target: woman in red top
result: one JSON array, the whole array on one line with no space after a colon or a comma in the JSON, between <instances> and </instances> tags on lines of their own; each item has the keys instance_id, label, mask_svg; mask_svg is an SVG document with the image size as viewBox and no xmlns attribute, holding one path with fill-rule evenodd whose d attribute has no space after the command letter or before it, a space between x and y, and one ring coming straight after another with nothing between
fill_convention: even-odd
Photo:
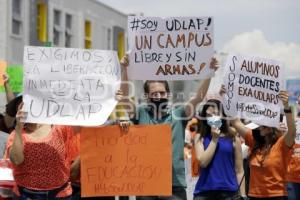
<instances>
[{"instance_id":1,"label":"woman in red top","mask_svg":"<svg viewBox=\"0 0 300 200\"><path fill-rule=\"evenodd\" d=\"M70 174L70 158L69 153L72 144L71 142L74 132L73 128L69 126L56 126L36 124L25 124L20 120L25 117L25 113L21 111L22 103L19 107L16 117L17 121L16 127L10 136L7 145L7 152L10 159L13 164L13 173L17 187L14 188L15 198L20 200L27 199L49 199L53 200L58 199L71 199L72 190L69 182Z\"/></svg>"}]
</instances>

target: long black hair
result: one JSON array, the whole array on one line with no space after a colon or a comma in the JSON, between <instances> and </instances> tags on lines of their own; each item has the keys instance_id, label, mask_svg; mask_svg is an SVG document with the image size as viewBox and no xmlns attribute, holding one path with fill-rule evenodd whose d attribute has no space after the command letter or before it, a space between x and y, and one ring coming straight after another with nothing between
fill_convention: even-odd
<instances>
[{"instance_id":1,"label":"long black hair","mask_svg":"<svg viewBox=\"0 0 300 200\"><path fill-rule=\"evenodd\" d=\"M198 123L198 129L201 136L202 137L204 137L211 134L211 128L207 123L207 113L206 115L207 110L209 107L213 107L218 108L218 109L220 113L222 122L222 126L220 128L221 133L224 133L226 137L234 138L235 136L235 134L234 136L230 130L229 132L229 124L225 118L226 118L226 114L224 112L223 106L221 102L219 100L213 99L209 99L203 107L202 110L199 115L200 119Z\"/></svg>"},{"instance_id":2,"label":"long black hair","mask_svg":"<svg viewBox=\"0 0 300 200\"><path fill-rule=\"evenodd\" d=\"M261 136L260 130L258 128L253 130L252 131L252 132L254 140L254 146L252 150L251 151L250 158L256 155L258 151L261 151L262 155L262 157L260 161L257 157L257 159L261 166L263 165L263 161L264 162L266 157L269 153L273 145L277 142L278 138L278 136L276 133L277 130L274 128L272 128L272 133L270 133L264 136Z\"/></svg>"}]
</instances>

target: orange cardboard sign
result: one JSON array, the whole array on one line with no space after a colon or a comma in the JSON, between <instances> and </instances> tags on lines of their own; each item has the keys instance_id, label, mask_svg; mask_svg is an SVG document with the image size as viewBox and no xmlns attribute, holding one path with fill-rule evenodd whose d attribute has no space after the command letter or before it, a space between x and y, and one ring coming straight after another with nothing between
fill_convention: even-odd
<instances>
[{"instance_id":1,"label":"orange cardboard sign","mask_svg":"<svg viewBox=\"0 0 300 200\"><path fill-rule=\"evenodd\" d=\"M130 195L145 196L155 195L170 196L172 192L172 157L171 134L171 127L168 125L139 125L137 126L130 126L128 133L123 133L119 126L109 126L97 128L83 128L81 132L81 150L80 154L81 158L81 193L83 197L102 196L126 196Z\"/></svg>"},{"instance_id":2,"label":"orange cardboard sign","mask_svg":"<svg viewBox=\"0 0 300 200\"><path fill-rule=\"evenodd\" d=\"M0 61L0 86L3 86L4 85L3 74L5 74L7 66L7 62L3 61Z\"/></svg>"}]
</instances>

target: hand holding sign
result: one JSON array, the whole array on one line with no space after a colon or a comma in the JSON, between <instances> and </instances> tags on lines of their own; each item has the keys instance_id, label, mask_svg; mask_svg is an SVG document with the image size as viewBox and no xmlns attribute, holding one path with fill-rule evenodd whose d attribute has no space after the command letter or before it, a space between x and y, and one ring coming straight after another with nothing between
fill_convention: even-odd
<instances>
[{"instance_id":1,"label":"hand holding sign","mask_svg":"<svg viewBox=\"0 0 300 200\"><path fill-rule=\"evenodd\" d=\"M23 122L26 120L27 116L28 113L23 111L23 109L22 111L24 103L23 102L18 105L18 110L16 116L16 125L15 130L16 128L16 133L22 134L21 133L22 131L25 123Z\"/></svg>"},{"instance_id":2,"label":"hand holding sign","mask_svg":"<svg viewBox=\"0 0 300 200\"><path fill-rule=\"evenodd\" d=\"M4 85L8 83L9 81L9 76L7 74L3 74L2 76Z\"/></svg>"},{"instance_id":3,"label":"hand holding sign","mask_svg":"<svg viewBox=\"0 0 300 200\"><path fill-rule=\"evenodd\" d=\"M120 64L123 68L127 68L129 64L129 55L127 54L124 56L123 57L120 62Z\"/></svg>"},{"instance_id":4,"label":"hand holding sign","mask_svg":"<svg viewBox=\"0 0 300 200\"><path fill-rule=\"evenodd\" d=\"M210 67L213 71L217 71L219 67L219 64L217 59L216 58L212 58L210 63Z\"/></svg>"},{"instance_id":5,"label":"hand holding sign","mask_svg":"<svg viewBox=\"0 0 300 200\"><path fill-rule=\"evenodd\" d=\"M225 95L226 91L225 85L222 84L219 91L219 95L222 97Z\"/></svg>"},{"instance_id":6,"label":"hand holding sign","mask_svg":"<svg viewBox=\"0 0 300 200\"><path fill-rule=\"evenodd\" d=\"M0 82L0 86L4 86L2 85L5 84L6 80L5 81L5 76L4 76L6 71L7 65L8 64L4 61L0 61L0 78L1 76Z\"/></svg>"},{"instance_id":7,"label":"hand holding sign","mask_svg":"<svg viewBox=\"0 0 300 200\"><path fill-rule=\"evenodd\" d=\"M289 106L289 95L287 91L280 91L279 93L279 97L283 104L285 108L288 108Z\"/></svg>"}]
</instances>

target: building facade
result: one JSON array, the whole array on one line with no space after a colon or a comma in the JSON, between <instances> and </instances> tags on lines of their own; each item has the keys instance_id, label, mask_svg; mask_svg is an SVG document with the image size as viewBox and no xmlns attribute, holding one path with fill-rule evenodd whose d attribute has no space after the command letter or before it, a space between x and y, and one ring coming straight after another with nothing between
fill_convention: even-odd
<instances>
[{"instance_id":1,"label":"building facade","mask_svg":"<svg viewBox=\"0 0 300 200\"><path fill-rule=\"evenodd\" d=\"M9 67L22 66L23 62L23 50L25 45L38 46L67 47L74 48L100 49L105 50L114 50L118 52L119 57L123 56L126 50L127 42L127 15L116 10L96 0L0 0L0 60L6 61ZM0 110L3 111L6 102L4 93L0 93Z\"/></svg>"},{"instance_id":2,"label":"building facade","mask_svg":"<svg viewBox=\"0 0 300 200\"><path fill-rule=\"evenodd\" d=\"M10 64L22 64L23 60L23 47L27 45L38 46L44 46L101 49L118 51L120 57L124 54L126 47L126 39L127 15L120 12L95 0L0 0L0 11L1 15L0 22L0 59L5 60Z\"/></svg>"},{"instance_id":3,"label":"building facade","mask_svg":"<svg viewBox=\"0 0 300 200\"><path fill-rule=\"evenodd\" d=\"M0 0L0 60L5 60L10 65L22 65L23 61L23 49L25 45L40 46L66 47L75 48L85 48L109 50L117 50L120 59L127 50L127 15L116 10L96 0ZM180 102L188 100L196 91L199 81L178 81L169 83L172 92L172 98L173 102ZM134 96L137 101L143 101L143 92L142 81L134 81ZM0 111L6 103L3 93L0 93Z\"/></svg>"}]
</instances>

